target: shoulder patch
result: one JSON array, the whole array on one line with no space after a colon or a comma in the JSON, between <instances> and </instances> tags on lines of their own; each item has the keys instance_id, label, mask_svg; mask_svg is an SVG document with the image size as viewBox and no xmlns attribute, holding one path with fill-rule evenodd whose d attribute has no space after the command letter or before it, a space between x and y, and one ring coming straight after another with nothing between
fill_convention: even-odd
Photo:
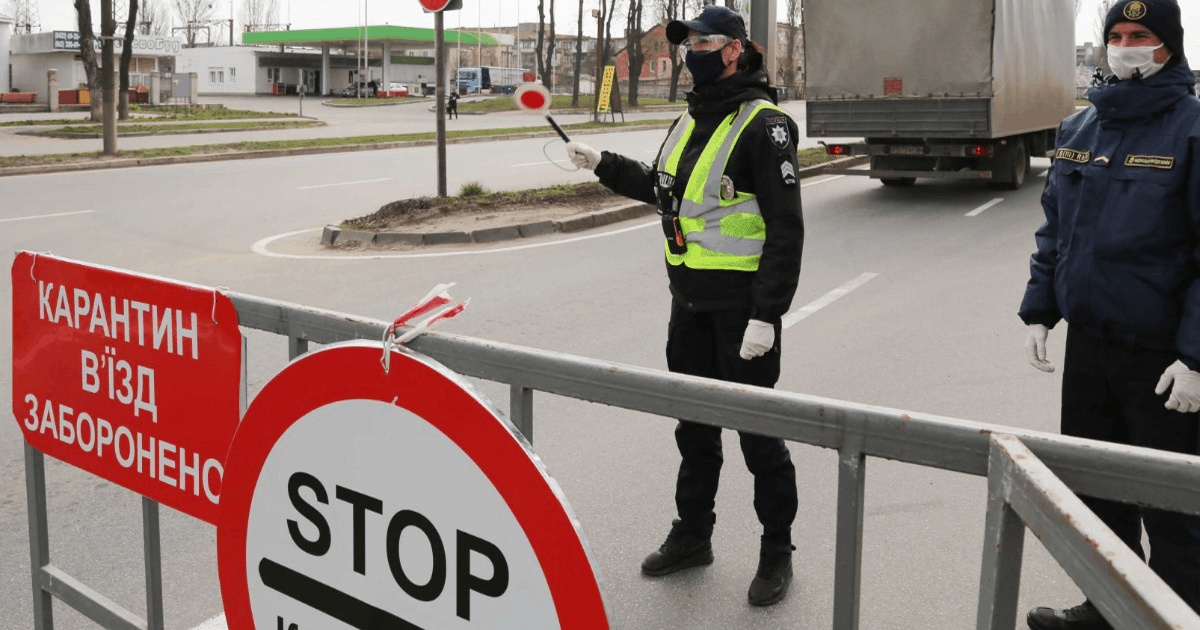
<instances>
[{"instance_id":1,"label":"shoulder patch","mask_svg":"<svg viewBox=\"0 0 1200 630\"><path fill-rule=\"evenodd\" d=\"M790 160L783 160L780 167L783 184L787 186L796 185L796 175L794 166Z\"/></svg>"},{"instance_id":2,"label":"shoulder patch","mask_svg":"<svg viewBox=\"0 0 1200 630\"><path fill-rule=\"evenodd\" d=\"M1124 166L1137 167L1145 167L1169 170L1173 169L1174 163L1174 157L1160 156L1138 155L1128 154L1124 162Z\"/></svg>"},{"instance_id":3,"label":"shoulder patch","mask_svg":"<svg viewBox=\"0 0 1200 630\"><path fill-rule=\"evenodd\" d=\"M778 123L772 119L767 119L765 128L769 138L778 148L783 149L787 148L791 140L786 118L780 118Z\"/></svg>"},{"instance_id":4,"label":"shoulder patch","mask_svg":"<svg viewBox=\"0 0 1200 630\"><path fill-rule=\"evenodd\" d=\"M1058 148L1055 154L1055 158L1078 163L1088 163L1091 158L1091 151L1078 151L1067 148Z\"/></svg>"}]
</instances>

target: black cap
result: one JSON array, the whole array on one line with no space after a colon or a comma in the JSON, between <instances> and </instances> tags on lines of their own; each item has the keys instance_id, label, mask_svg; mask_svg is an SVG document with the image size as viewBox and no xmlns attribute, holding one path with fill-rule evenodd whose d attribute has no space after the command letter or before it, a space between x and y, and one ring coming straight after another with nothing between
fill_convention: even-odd
<instances>
[{"instance_id":1,"label":"black cap","mask_svg":"<svg viewBox=\"0 0 1200 630\"><path fill-rule=\"evenodd\" d=\"M1104 24L1104 34L1106 42L1109 33L1116 24L1123 22L1132 22L1142 24L1155 34L1173 54L1183 57L1183 30L1180 7L1176 0L1122 0L1113 5L1107 14Z\"/></svg>"},{"instance_id":2,"label":"black cap","mask_svg":"<svg viewBox=\"0 0 1200 630\"><path fill-rule=\"evenodd\" d=\"M705 8L697 19L690 21L674 20L667 24L665 31L666 37L671 44L678 45L687 37L690 31L695 31L708 34L723 34L738 40L746 41L747 37L746 29L742 17L730 9L714 5Z\"/></svg>"}]
</instances>

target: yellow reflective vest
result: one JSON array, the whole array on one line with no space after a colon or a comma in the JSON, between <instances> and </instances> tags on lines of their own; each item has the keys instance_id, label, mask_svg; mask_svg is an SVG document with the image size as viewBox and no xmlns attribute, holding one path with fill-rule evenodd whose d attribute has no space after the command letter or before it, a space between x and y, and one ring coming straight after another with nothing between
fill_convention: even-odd
<instances>
[{"instance_id":1,"label":"yellow reflective vest","mask_svg":"<svg viewBox=\"0 0 1200 630\"><path fill-rule=\"evenodd\" d=\"M718 125L696 163L687 183L683 199L678 200L679 223L687 248L681 255L672 253L668 244L665 255L669 264L704 270L757 271L765 238L765 224L754 194L734 190L731 182L724 175L727 164L741 134L759 111L765 109L783 110L769 101L760 99L745 102ZM684 113L661 149L656 164L662 181L674 181L681 156L696 124L690 113Z\"/></svg>"}]
</instances>

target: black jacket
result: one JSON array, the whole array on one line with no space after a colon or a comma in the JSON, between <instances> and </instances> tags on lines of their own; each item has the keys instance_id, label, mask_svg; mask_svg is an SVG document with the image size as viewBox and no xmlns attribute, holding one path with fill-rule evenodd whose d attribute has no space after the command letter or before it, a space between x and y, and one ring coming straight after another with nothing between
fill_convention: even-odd
<instances>
[{"instance_id":1,"label":"black jacket","mask_svg":"<svg viewBox=\"0 0 1200 630\"><path fill-rule=\"evenodd\" d=\"M750 308L752 319L775 323L789 310L798 282L804 234L799 183L796 174L796 150L797 126L788 115L774 109L763 109L753 118L735 146L725 171L737 190L755 194L766 226L766 237L758 271L698 270L682 265L666 265L673 298L692 311ZM681 198L694 166L717 125L744 102L757 99L778 100L758 62L713 85L698 85L686 96L695 128L681 156L675 184L675 198ZM604 152L595 172L603 185L620 194L647 203L656 204L654 167L616 153ZM779 138L784 127L790 137Z\"/></svg>"},{"instance_id":2,"label":"black jacket","mask_svg":"<svg viewBox=\"0 0 1200 630\"><path fill-rule=\"evenodd\" d=\"M1089 93L1094 106L1069 117L1061 124L1056 139L1057 153L1041 200L1047 221L1036 232L1037 251L1031 257L1031 275L1019 313L1025 323L1053 326L1061 319L1096 336L1136 347L1177 352L1190 370L1200 370L1200 103L1192 94L1194 76L1185 61L1148 78L1121 81L1093 88Z\"/></svg>"}]
</instances>

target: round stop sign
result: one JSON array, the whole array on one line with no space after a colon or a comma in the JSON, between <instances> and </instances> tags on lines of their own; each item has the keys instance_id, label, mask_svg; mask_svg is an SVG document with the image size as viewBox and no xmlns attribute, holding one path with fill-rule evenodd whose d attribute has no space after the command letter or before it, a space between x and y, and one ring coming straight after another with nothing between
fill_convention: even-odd
<instances>
[{"instance_id":1,"label":"round stop sign","mask_svg":"<svg viewBox=\"0 0 1200 630\"><path fill-rule=\"evenodd\" d=\"M419 0L420 3L425 10L429 12L438 12L447 9L450 5L457 0Z\"/></svg>"},{"instance_id":2,"label":"round stop sign","mask_svg":"<svg viewBox=\"0 0 1200 630\"><path fill-rule=\"evenodd\" d=\"M294 628L608 628L608 616L598 584L596 565L562 493L510 422L465 380L429 358L403 350L392 350L388 371L381 366L382 344L373 341L331 345L298 358L266 384L247 411L227 455L218 529L218 560L222 595L230 630Z\"/></svg>"},{"instance_id":3,"label":"round stop sign","mask_svg":"<svg viewBox=\"0 0 1200 630\"><path fill-rule=\"evenodd\" d=\"M523 110L537 112L543 112L549 109L552 101L550 92L545 86L539 83L526 83L519 86L513 93L513 98L516 105Z\"/></svg>"}]
</instances>

